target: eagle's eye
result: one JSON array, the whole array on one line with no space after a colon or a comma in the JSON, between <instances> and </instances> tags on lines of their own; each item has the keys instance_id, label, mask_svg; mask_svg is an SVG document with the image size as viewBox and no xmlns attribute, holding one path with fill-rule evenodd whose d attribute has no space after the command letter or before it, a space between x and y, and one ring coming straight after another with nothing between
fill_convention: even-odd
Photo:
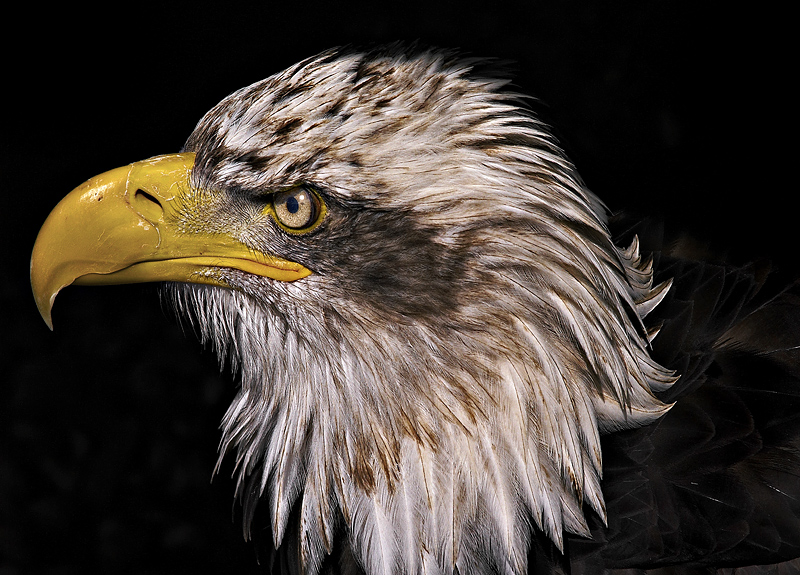
<instances>
[{"instance_id":1,"label":"eagle's eye","mask_svg":"<svg viewBox=\"0 0 800 575\"><path fill-rule=\"evenodd\" d=\"M318 196L306 186L298 186L285 191L274 193L272 200L272 210L275 218L279 224L291 231L306 231L319 221L322 214L322 203Z\"/></svg>"}]
</instances>

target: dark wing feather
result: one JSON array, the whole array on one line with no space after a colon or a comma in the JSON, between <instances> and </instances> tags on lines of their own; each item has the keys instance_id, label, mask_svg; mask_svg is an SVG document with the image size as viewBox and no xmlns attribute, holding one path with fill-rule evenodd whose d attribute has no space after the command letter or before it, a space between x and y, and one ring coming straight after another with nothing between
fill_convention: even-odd
<instances>
[{"instance_id":1,"label":"dark wing feather","mask_svg":"<svg viewBox=\"0 0 800 575\"><path fill-rule=\"evenodd\" d=\"M574 537L569 542L573 573L602 573L625 568L642 569L689 563L687 569L729 566L786 562L800 554L800 503L794 494L800 481L800 313L800 284L796 283L771 297L764 266L730 267L662 256L659 263L661 278L674 277L673 290L651 316L664 326L654 341L653 358L683 375L661 399L678 402L664 418L650 426L604 437L604 491L608 512L608 527L595 520L592 541ZM794 563L784 564L781 573L800 572Z\"/></svg>"}]
</instances>

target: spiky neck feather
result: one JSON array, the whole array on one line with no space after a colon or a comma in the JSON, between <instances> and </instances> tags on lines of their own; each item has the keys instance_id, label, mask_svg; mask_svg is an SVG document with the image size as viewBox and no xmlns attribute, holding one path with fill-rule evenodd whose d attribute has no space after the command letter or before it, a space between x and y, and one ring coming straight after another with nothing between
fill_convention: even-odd
<instances>
[{"instance_id":1,"label":"spiky neck feather","mask_svg":"<svg viewBox=\"0 0 800 575\"><path fill-rule=\"evenodd\" d=\"M601 204L587 189L540 122L501 89L505 82L470 76L470 64L433 51L407 55L330 52L230 96L204 118L186 146L197 153L196 184L231 194L309 181L319 187L331 203L330 216L314 236L283 247L316 274L289 285L226 271L231 290L186 285L170 288L178 309L192 317L207 341L240 368L241 389L223 421L222 454L234 450L240 485L249 477L268 500L276 549L295 537L305 571L315 573L330 550L336 530L345 529L355 555L367 572L525 572L532 525L542 528L559 547L563 530L588 535L582 508L584 502L602 517L600 432L650 423L669 409L651 393L670 385L673 375L650 359L640 320L662 297L665 286L652 287L652 271L635 244L621 251L610 241ZM297 513L300 523L287 533L290 514Z\"/></svg>"}]
</instances>

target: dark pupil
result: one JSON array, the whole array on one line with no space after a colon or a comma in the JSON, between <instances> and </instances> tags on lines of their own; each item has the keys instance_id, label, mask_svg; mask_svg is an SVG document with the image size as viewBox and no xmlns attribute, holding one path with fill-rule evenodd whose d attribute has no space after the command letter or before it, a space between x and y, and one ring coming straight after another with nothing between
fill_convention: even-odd
<instances>
[{"instance_id":1,"label":"dark pupil","mask_svg":"<svg viewBox=\"0 0 800 575\"><path fill-rule=\"evenodd\" d=\"M299 210L299 203L295 197L289 197L286 201L286 207L289 212L293 214Z\"/></svg>"}]
</instances>

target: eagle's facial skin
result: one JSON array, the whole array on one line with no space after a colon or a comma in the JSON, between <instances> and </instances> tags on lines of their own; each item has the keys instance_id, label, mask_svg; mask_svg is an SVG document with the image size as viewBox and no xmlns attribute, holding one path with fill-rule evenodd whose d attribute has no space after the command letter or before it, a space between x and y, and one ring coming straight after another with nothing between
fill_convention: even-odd
<instances>
[{"instance_id":1,"label":"eagle's facial skin","mask_svg":"<svg viewBox=\"0 0 800 575\"><path fill-rule=\"evenodd\" d=\"M276 549L297 546L306 572L317 573L342 529L357 561L366 572L524 572L534 524L560 546L564 531L588 535L582 503L604 517L599 433L651 423L669 409L651 393L669 387L675 377L650 359L642 317L660 301L668 286L653 287L649 262L641 260L636 242L624 251L612 245L602 204L587 190L548 132L515 95L503 91L506 82L473 71L475 64L434 50L410 54L391 50L363 53L332 50L230 95L202 119L184 147L195 160L172 224L188 237L201 231L229 235L252 250L304 266L312 274L295 281L281 281L233 267L217 267L215 282L168 284L166 293L211 343L241 370L241 390L224 418L222 452L234 451L248 518L259 497L267 498ZM320 199L323 214L308 231L284 229L269 208L274 194L303 185Z\"/></svg>"}]
</instances>

